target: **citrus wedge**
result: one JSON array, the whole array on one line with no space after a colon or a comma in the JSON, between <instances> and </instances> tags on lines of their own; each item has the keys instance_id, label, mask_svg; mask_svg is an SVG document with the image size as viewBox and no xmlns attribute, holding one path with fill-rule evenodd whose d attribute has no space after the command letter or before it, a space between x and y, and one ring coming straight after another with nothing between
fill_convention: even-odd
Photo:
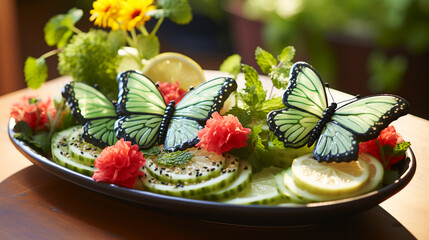
<instances>
[{"instance_id":1,"label":"citrus wedge","mask_svg":"<svg viewBox=\"0 0 429 240\"><path fill-rule=\"evenodd\" d=\"M142 72L153 81L156 82L160 81L174 83L178 81L182 89L187 90L191 86L195 87L206 81L205 79L204 73L200 65L190 58L182 54L171 52L166 52L158 55L151 59L146 62Z\"/></svg>"},{"instance_id":2,"label":"citrus wedge","mask_svg":"<svg viewBox=\"0 0 429 240\"><path fill-rule=\"evenodd\" d=\"M344 195L357 191L365 185L369 177L369 168L365 161L359 159L356 161L336 163L338 162L329 163L319 162L312 157L310 153L294 160L291 167L293 176L295 182L300 188L305 189L309 192L317 194L329 195L333 196Z\"/></svg>"}]
</instances>

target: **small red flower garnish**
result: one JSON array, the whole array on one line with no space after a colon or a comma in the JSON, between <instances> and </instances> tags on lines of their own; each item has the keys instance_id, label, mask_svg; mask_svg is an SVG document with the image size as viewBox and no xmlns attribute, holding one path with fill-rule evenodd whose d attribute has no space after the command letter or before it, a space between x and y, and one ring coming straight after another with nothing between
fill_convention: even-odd
<instances>
[{"instance_id":1,"label":"small red flower garnish","mask_svg":"<svg viewBox=\"0 0 429 240\"><path fill-rule=\"evenodd\" d=\"M218 112L214 112L211 119L207 120L205 128L199 130L198 135L200 142L195 146L201 147L210 152L215 152L219 155L230 150L234 148L239 148L247 146L247 136L251 130L250 128L243 128L237 117L230 114L226 116L221 116Z\"/></svg>"},{"instance_id":2,"label":"small red flower garnish","mask_svg":"<svg viewBox=\"0 0 429 240\"><path fill-rule=\"evenodd\" d=\"M143 153L139 151L139 147L136 145L131 145L131 142L120 139L115 145L105 148L95 162L95 165L98 169L94 172L93 177L94 180L112 183L123 187L132 188L138 176L142 176L145 174L139 169L145 164L146 160L143 155Z\"/></svg>"},{"instance_id":3,"label":"small red flower garnish","mask_svg":"<svg viewBox=\"0 0 429 240\"><path fill-rule=\"evenodd\" d=\"M396 132L396 130L393 126L389 126L381 131L380 135L375 139L360 143L359 148L359 153L368 153L373 155L379 159L386 169L390 169L392 165L402 160L405 156L390 156L388 153L392 151L384 151L385 147L386 146L390 145L391 149L395 148L396 145L404 142L404 140L400 134ZM381 152L383 152L384 156L381 155Z\"/></svg>"},{"instance_id":4,"label":"small red flower garnish","mask_svg":"<svg viewBox=\"0 0 429 240\"><path fill-rule=\"evenodd\" d=\"M179 87L179 83L177 80L175 83L165 82L158 82L158 85L161 92L163 96L165 101L167 104L172 100L177 100L176 103L176 104L180 101L178 98L183 95L186 91Z\"/></svg>"},{"instance_id":5,"label":"small red flower garnish","mask_svg":"<svg viewBox=\"0 0 429 240\"><path fill-rule=\"evenodd\" d=\"M22 121L27 123L33 131L49 129L50 125L49 117L53 120L56 114L56 110L52 100L49 98L44 101L36 96L23 96L21 101L12 105L10 116L14 118L16 122Z\"/></svg>"}]
</instances>

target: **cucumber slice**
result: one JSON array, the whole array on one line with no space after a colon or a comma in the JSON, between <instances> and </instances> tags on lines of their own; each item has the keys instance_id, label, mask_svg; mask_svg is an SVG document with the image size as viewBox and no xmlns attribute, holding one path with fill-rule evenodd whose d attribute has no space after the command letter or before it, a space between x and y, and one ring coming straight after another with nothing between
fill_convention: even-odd
<instances>
[{"instance_id":1,"label":"cucumber slice","mask_svg":"<svg viewBox=\"0 0 429 240\"><path fill-rule=\"evenodd\" d=\"M312 152L313 148L305 146L297 149L292 148L288 148L282 149L275 146L272 142L273 141L269 141L268 144L268 150L270 151L272 158L271 157L271 162L274 166L279 167L284 169L290 167L294 159L301 156Z\"/></svg>"},{"instance_id":2,"label":"cucumber slice","mask_svg":"<svg viewBox=\"0 0 429 240\"><path fill-rule=\"evenodd\" d=\"M269 167L253 175L252 180L247 188L240 192L236 195L229 199L224 201L225 203L234 204L275 204L284 199L284 195L279 192L276 186L275 176L280 170L280 168L274 167Z\"/></svg>"},{"instance_id":3,"label":"cucumber slice","mask_svg":"<svg viewBox=\"0 0 429 240\"><path fill-rule=\"evenodd\" d=\"M291 190L287 188L284 182L284 176L286 173L287 169L286 169L282 171L275 176L277 187L280 193L281 193L288 199L292 202L295 203L306 203L310 201L306 199L305 199L291 191Z\"/></svg>"},{"instance_id":4,"label":"cucumber slice","mask_svg":"<svg viewBox=\"0 0 429 240\"><path fill-rule=\"evenodd\" d=\"M163 182L175 184L182 183L186 184L189 183L195 183L204 181L220 175L222 170L225 167L226 157L212 153L199 148L191 148L186 150L194 155L186 164L171 167L163 165L156 162L156 157L151 157L147 159L145 167L149 174L156 179ZM227 158L232 158L229 154ZM233 159L237 162L239 159Z\"/></svg>"},{"instance_id":5,"label":"cucumber slice","mask_svg":"<svg viewBox=\"0 0 429 240\"><path fill-rule=\"evenodd\" d=\"M149 190L153 192L174 196L183 197L195 197L200 196L219 189L225 186L235 180L237 176L239 163L234 159L229 159L226 164L226 168L222 170L220 175L206 181L197 183L176 183L178 184L164 182L157 179L150 175L148 171L146 172L147 176L140 179L145 187Z\"/></svg>"},{"instance_id":6,"label":"cucumber slice","mask_svg":"<svg viewBox=\"0 0 429 240\"><path fill-rule=\"evenodd\" d=\"M206 195L202 196L202 199L209 200L219 201L230 197L236 194L244 189L250 184L252 171L251 166L249 166L247 162L241 161L240 160L240 164L238 172L238 177L229 185L217 191L212 192Z\"/></svg>"},{"instance_id":7,"label":"cucumber slice","mask_svg":"<svg viewBox=\"0 0 429 240\"><path fill-rule=\"evenodd\" d=\"M68 146L69 152L71 156L75 161L84 165L91 166L93 166L96 159L101 153L102 149L93 145L93 144L84 141L84 140L81 136L82 131L82 127L76 131L73 131L71 135L68 138Z\"/></svg>"},{"instance_id":8,"label":"cucumber slice","mask_svg":"<svg viewBox=\"0 0 429 240\"><path fill-rule=\"evenodd\" d=\"M71 128L58 132L52 137L51 146L53 161L60 165L65 167L69 169L83 174L88 176L92 176L94 171L97 169L93 166L87 166L74 161L71 157L68 151L68 143L67 139L72 133L78 130L82 126L76 126Z\"/></svg>"}]
</instances>

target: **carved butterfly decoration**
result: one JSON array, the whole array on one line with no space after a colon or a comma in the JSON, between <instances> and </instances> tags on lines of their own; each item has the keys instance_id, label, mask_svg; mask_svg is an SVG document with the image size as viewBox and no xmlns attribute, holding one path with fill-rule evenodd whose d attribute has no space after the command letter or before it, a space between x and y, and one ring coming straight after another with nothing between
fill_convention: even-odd
<instances>
[{"instance_id":1,"label":"carved butterfly decoration","mask_svg":"<svg viewBox=\"0 0 429 240\"><path fill-rule=\"evenodd\" d=\"M161 93L156 85L148 78L139 72L133 71L127 71L119 75L119 98L116 106L118 114L121 117L116 121L115 126L116 136L132 142L138 145L142 149L147 149L153 146L155 143L164 144L164 149L171 151L182 150L193 146L199 142L197 133L205 124L213 112L220 110L231 92L236 91L237 85L234 79L225 77L213 79L202 84L191 90L176 104L174 100L166 103Z\"/></svg>"},{"instance_id":2,"label":"carved butterfly decoration","mask_svg":"<svg viewBox=\"0 0 429 240\"><path fill-rule=\"evenodd\" d=\"M267 117L267 122L270 129L286 147L299 148L305 145L312 146L314 143L313 157L319 161L336 162L356 160L358 156L359 142L375 139L391 122L408 113L409 105L403 98L393 95L376 95L360 98L338 107L336 102L328 104L325 86L315 69L305 62L297 62L292 66L289 83L281 99L287 108L270 112Z\"/></svg>"}]
</instances>

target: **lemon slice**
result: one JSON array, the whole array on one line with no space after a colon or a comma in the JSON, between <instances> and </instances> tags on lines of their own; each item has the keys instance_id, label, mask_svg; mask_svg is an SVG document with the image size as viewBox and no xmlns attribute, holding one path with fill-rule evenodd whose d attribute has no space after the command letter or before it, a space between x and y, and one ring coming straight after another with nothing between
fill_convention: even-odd
<instances>
[{"instance_id":1,"label":"lemon slice","mask_svg":"<svg viewBox=\"0 0 429 240\"><path fill-rule=\"evenodd\" d=\"M191 86L195 87L206 81L205 79L204 73L200 65L190 58L182 54L171 52L166 52L158 55L151 59L146 62L142 72L153 81L158 83L158 81L175 83L177 80L179 83L181 88L185 90L189 89Z\"/></svg>"},{"instance_id":2,"label":"lemon slice","mask_svg":"<svg viewBox=\"0 0 429 240\"><path fill-rule=\"evenodd\" d=\"M359 155L359 159L360 159L366 162L369 168L369 178L367 182L360 191L359 194L363 194L377 189L382 185L384 173L384 168L380 161L375 157L374 156L369 154L364 153Z\"/></svg>"},{"instance_id":3,"label":"lemon slice","mask_svg":"<svg viewBox=\"0 0 429 240\"><path fill-rule=\"evenodd\" d=\"M313 158L310 153L294 160L291 167L295 183L301 188L313 193L327 195L334 195L336 196L346 194L357 191L365 184L369 177L369 168L365 161L359 159L356 161L338 163L334 162L331 163L319 162Z\"/></svg>"}]
</instances>

